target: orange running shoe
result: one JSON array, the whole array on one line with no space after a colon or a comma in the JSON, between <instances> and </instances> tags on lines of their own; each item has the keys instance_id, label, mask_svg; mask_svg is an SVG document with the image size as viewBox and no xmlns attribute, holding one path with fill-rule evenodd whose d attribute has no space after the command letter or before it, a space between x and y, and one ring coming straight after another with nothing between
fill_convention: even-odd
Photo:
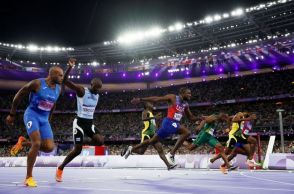
<instances>
[{"instance_id":1,"label":"orange running shoe","mask_svg":"<svg viewBox=\"0 0 294 194\"><path fill-rule=\"evenodd\" d=\"M22 142L26 141L26 138L22 136L21 135L18 139L18 142L14 145L10 151L10 154L13 156L15 156L23 149Z\"/></svg>"},{"instance_id":2,"label":"orange running shoe","mask_svg":"<svg viewBox=\"0 0 294 194\"><path fill-rule=\"evenodd\" d=\"M220 166L220 169L223 174L228 174L228 171L226 167Z\"/></svg>"},{"instance_id":3,"label":"orange running shoe","mask_svg":"<svg viewBox=\"0 0 294 194\"><path fill-rule=\"evenodd\" d=\"M62 182L62 178L63 170L60 170L57 166L56 173L56 177L55 178L57 182Z\"/></svg>"},{"instance_id":4,"label":"orange running shoe","mask_svg":"<svg viewBox=\"0 0 294 194\"><path fill-rule=\"evenodd\" d=\"M29 187L37 187L37 183L36 182L33 178L34 177L30 177L26 179L25 180L24 184Z\"/></svg>"}]
</instances>

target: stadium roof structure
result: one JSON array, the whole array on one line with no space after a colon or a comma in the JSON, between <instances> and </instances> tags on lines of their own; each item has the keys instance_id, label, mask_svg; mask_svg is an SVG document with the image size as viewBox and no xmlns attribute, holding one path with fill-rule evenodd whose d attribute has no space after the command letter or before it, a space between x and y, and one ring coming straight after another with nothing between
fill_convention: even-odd
<instances>
[{"instance_id":1,"label":"stadium roof structure","mask_svg":"<svg viewBox=\"0 0 294 194\"><path fill-rule=\"evenodd\" d=\"M172 56L192 52L198 52L205 50L226 49L227 45L236 44L244 44L250 40L256 39L259 40L265 40L271 37L294 32L294 1L290 0L280 0L270 2L253 7L244 9L240 8L228 13L219 14L208 16L202 20L189 22L185 24L176 24L165 29L157 29L154 31L161 35L153 38L146 38L143 34L140 40L132 44L123 44L127 42L126 37L120 37L116 40L71 48L49 47L38 47L35 45L24 46L5 43L0 43L0 56L12 59L20 59L40 61L55 61L64 62L70 57L74 57L82 62L97 61L103 63L115 63L119 61L127 62L147 58L157 58L164 55ZM130 34L128 38L134 38L135 34Z\"/></svg>"}]
</instances>

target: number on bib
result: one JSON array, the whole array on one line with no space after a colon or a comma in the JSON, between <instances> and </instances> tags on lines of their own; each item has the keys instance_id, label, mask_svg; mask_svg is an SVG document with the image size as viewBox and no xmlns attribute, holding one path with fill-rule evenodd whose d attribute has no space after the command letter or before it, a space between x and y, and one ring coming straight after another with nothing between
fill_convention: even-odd
<instances>
[{"instance_id":1,"label":"number on bib","mask_svg":"<svg viewBox=\"0 0 294 194\"><path fill-rule=\"evenodd\" d=\"M177 123L172 123L172 126L175 128L177 128Z\"/></svg>"},{"instance_id":2,"label":"number on bib","mask_svg":"<svg viewBox=\"0 0 294 194\"><path fill-rule=\"evenodd\" d=\"M182 114L176 113L174 115L174 120L179 121L181 120L182 116Z\"/></svg>"}]
</instances>

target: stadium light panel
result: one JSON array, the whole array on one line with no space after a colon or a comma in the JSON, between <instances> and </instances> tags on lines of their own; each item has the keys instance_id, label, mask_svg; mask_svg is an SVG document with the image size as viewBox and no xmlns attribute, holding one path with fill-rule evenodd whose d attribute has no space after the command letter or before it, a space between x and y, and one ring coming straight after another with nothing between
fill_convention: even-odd
<instances>
[{"instance_id":1,"label":"stadium light panel","mask_svg":"<svg viewBox=\"0 0 294 194\"><path fill-rule=\"evenodd\" d=\"M184 25L180 23L176 23L175 26L174 24L175 30L179 31L183 29L184 27Z\"/></svg>"},{"instance_id":2,"label":"stadium light panel","mask_svg":"<svg viewBox=\"0 0 294 194\"><path fill-rule=\"evenodd\" d=\"M36 45L32 44L31 44L27 46L27 48L30 52L34 52L38 50L38 47Z\"/></svg>"},{"instance_id":3,"label":"stadium light panel","mask_svg":"<svg viewBox=\"0 0 294 194\"><path fill-rule=\"evenodd\" d=\"M244 13L243 9L239 8L231 12L231 15L234 16L240 16L244 14Z\"/></svg>"},{"instance_id":4,"label":"stadium light panel","mask_svg":"<svg viewBox=\"0 0 294 194\"><path fill-rule=\"evenodd\" d=\"M51 46L47 46L45 49L47 50L45 51L52 52L53 48Z\"/></svg>"},{"instance_id":5,"label":"stadium light panel","mask_svg":"<svg viewBox=\"0 0 294 194\"><path fill-rule=\"evenodd\" d=\"M171 32L175 31L175 27L174 26L170 26L169 25L168 30Z\"/></svg>"},{"instance_id":6,"label":"stadium light panel","mask_svg":"<svg viewBox=\"0 0 294 194\"><path fill-rule=\"evenodd\" d=\"M213 18L210 16L208 16L204 19L206 23L210 23L213 22Z\"/></svg>"},{"instance_id":7,"label":"stadium light panel","mask_svg":"<svg viewBox=\"0 0 294 194\"><path fill-rule=\"evenodd\" d=\"M228 13L224 13L223 16L223 18L229 18L229 14Z\"/></svg>"},{"instance_id":8,"label":"stadium light panel","mask_svg":"<svg viewBox=\"0 0 294 194\"><path fill-rule=\"evenodd\" d=\"M214 19L213 17L214 21L218 21L222 19L223 18L219 15L218 14L214 15Z\"/></svg>"}]
</instances>

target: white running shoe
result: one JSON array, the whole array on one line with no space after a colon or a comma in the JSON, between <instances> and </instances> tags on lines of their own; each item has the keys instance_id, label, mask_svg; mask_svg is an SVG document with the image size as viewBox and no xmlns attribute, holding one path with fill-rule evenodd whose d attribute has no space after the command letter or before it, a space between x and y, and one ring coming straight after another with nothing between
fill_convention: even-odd
<instances>
[{"instance_id":1,"label":"white running shoe","mask_svg":"<svg viewBox=\"0 0 294 194\"><path fill-rule=\"evenodd\" d=\"M167 160L170 164L174 166L175 165L176 165L174 157L174 155L171 155L169 152L166 156Z\"/></svg>"},{"instance_id":2,"label":"white running shoe","mask_svg":"<svg viewBox=\"0 0 294 194\"><path fill-rule=\"evenodd\" d=\"M262 166L260 164L256 163L257 162L253 159L251 160L247 159L246 164L251 167Z\"/></svg>"},{"instance_id":3,"label":"white running shoe","mask_svg":"<svg viewBox=\"0 0 294 194\"><path fill-rule=\"evenodd\" d=\"M126 159L130 156L128 155L131 155L132 151L131 153L132 149L132 146L129 146L124 156L125 160Z\"/></svg>"}]
</instances>

